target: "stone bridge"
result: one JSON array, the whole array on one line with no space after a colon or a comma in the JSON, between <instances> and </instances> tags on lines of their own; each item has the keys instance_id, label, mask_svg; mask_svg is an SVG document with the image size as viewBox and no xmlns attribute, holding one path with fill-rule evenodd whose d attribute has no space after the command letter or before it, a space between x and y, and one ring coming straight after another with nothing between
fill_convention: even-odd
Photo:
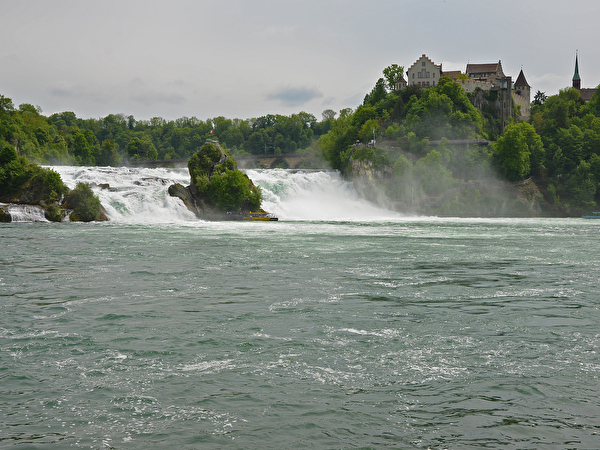
<instances>
[{"instance_id":1,"label":"stone bridge","mask_svg":"<svg viewBox=\"0 0 600 450\"><path fill-rule=\"evenodd\" d=\"M271 169L276 168L285 168L296 169L301 167L304 162L310 159L313 155L306 153L286 153L288 154L270 155L233 155L237 162L240 169L259 168Z\"/></svg>"}]
</instances>

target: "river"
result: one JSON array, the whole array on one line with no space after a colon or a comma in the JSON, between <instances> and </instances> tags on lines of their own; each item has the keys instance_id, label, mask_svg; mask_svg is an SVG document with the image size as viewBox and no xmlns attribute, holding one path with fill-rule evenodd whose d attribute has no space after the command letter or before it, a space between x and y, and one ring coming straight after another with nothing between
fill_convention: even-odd
<instances>
[{"instance_id":1,"label":"river","mask_svg":"<svg viewBox=\"0 0 600 450\"><path fill-rule=\"evenodd\" d=\"M54 167L72 188L77 181L110 184L108 189L95 188L111 220L101 223L14 222L0 225L0 448L92 448L143 449L151 448L338 449L370 448L433 449L596 449L600 447L600 323L598 221L579 219L460 219L410 216L388 211L360 199L352 187L334 172L248 171L251 178L263 188L265 209L278 215L280 222L202 222L165 192L171 182L188 183L187 170Z\"/></svg>"}]
</instances>

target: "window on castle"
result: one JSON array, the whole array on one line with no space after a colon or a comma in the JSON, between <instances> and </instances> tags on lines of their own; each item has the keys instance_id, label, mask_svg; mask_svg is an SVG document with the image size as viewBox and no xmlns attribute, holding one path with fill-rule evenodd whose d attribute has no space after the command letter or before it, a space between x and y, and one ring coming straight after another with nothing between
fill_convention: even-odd
<instances>
[{"instance_id":1,"label":"window on castle","mask_svg":"<svg viewBox=\"0 0 600 450\"><path fill-rule=\"evenodd\" d=\"M425 66L426 64L424 60L422 63L422 66Z\"/></svg>"}]
</instances>

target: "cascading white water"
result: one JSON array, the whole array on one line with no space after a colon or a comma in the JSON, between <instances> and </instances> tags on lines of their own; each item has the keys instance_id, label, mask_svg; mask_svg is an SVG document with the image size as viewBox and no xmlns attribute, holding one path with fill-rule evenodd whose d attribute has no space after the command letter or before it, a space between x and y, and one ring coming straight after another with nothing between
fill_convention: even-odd
<instances>
[{"instance_id":1,"label":"cascading white water","mask_svg":"<svg viewBox=\"0 0 600 450\"><path fill-rule=\"evenodd\" d=\"M262 187L263 195L263 208L274 213L283 219L304 220L346 220L377 219L393 217L398 217L397 213L383 209L364 199L360 198L352 182L345 181L338 171L301 171L282 169L272 170L246 170L247 174L254 183Z\"/></svg>"},{"instance_id":2,"label":"cascading white water","mask_svg":"<svg viewBox=\"0 0 600 450\"><path fill-rule=\"evenodd\" d=\"M77 182L89 183L105 209L110 220L129 223L163 223L182 221L194 221L198 219L183 205L180 199L171 197L168 193L168 186L176 182L187 186L190 182L188 169L146 168L53 166L52 169L58 172L69 188L74 188ZM245 171L252 181L263 189L263 209L275 214L282 220L358 220L397 217L396 213L378 207L359 197L352 183L344 180L337 171L303 171L276 169L274 170L251 170Z\"/></svg>"},{"instance_id":3,"label":"cascading white water","mask_svg":"<svg viewBox=\"0 0 600 450\"><path fill-rule=\"evenodd\" d=\"M190 181L188 169L151 168L101 167L53 166L52 169L59 173L65 184L71 189L75 187L78 182L88 183L99 198L110 220L128 223L167 223L176 221L197 220L194 214L189 211L179 199L171 197L168 193L168 188L171 184L178 183L188 185Z\"/></svg>"},{"instance_id":4,"label":"cascading white water","mask_svg":"<svg viewBox=\"0 0 600 450\"><path fill-rule=\"evenodd\" d=\"M7 211L10 215L12 222L48 222L45 216L45 212L43 208L39 206L33 205L26 205L14 204L8 206Z\"/></svg>"}]
</instances>

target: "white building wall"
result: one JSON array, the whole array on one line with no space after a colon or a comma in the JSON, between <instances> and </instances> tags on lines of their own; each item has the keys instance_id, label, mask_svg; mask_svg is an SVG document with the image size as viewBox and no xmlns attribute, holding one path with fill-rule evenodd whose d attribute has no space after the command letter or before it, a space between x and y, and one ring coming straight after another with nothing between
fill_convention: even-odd
<instances>
[{"instance_id":1,"label":"white building wall","mask_svg":"<svg viewBox=\"0 0 600 450\"><path fill-rule=\"evenodd\" d=\"M423 54L407 71L407 85L418 85L424 88L437 85L441 74L441 66L436 65L428 58Z\"/></svg>"}]
</instances>

